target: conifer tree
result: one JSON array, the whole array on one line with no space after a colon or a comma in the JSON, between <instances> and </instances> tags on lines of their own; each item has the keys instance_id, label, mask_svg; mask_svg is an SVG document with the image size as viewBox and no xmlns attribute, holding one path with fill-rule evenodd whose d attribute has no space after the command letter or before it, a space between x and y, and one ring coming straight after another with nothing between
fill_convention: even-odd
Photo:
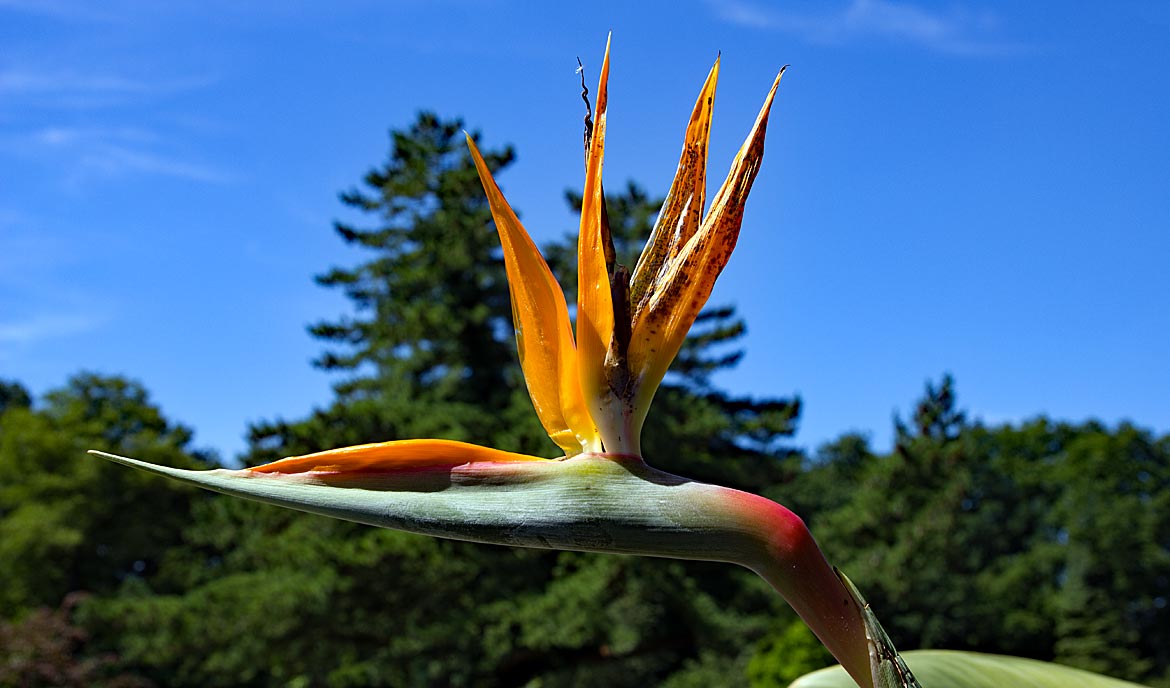
<instances>
[{"instance_id":1,"label":"conifer tree","mask_svg":"<svg viewBox=\"0 0 1170 688\"><path fill-rule=\"evenodd\" d=\"M385 392L379 385L389 381L405 385L400 391L414 398L444 398L487 404L498 402L513 355L500 335L510 319L507 285L488 206L466 145L461 121L440 121L434 114L423 113L407 131L393 132L389 161L364 175L364 186L341 194L342 203L378 221L376 227L362 228L338 221L336 231L345 242L374 252L371 259L354 268L334 268L316 278L323 287L342 289L355 307L356 315L311 326L312 335L340 346L324 353L316 362L322 369L357 373L336 387L341 398ZM513 161L514 153L508 148L484 156L492 170L497 171Z\"/></svg>"}]
</instances>

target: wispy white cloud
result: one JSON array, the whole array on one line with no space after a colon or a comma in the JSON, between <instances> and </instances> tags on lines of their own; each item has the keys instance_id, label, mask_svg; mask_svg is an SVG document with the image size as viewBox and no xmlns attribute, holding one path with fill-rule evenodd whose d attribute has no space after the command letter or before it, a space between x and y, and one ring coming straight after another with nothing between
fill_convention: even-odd
<instances>
[{"instance_id":1,"label":"wispy white cloud","mask_svg":"<svg viewBox=\"0 0 1170 688\"><path fill-rule=\"evenodd\" d=\"M192 76L163 79L143 78L108 72L88 72L69 69L52 69L25 67L10 67L0 71L0 94L11 104L14 100L33 105L62 108L85 108L117 105L145 98L169 95L205 87L215 83L211 77Z\"/></svg>"},{"instance_id":2,"label":"wispy white cloud","mask_svg":"<svg viewBox=\"0 0 1170 688\"><path fill-rule=\"evenodd\" d=\"M34 131L28 136L32 141L50 147L65 147L105 141L125 141L141 143L156 142L160 138L153 132L138 127L88 127L66 126L49 126Z\"/></svg>"},{"instance_id":3,"label":"wispy white cloud","mask_svg":"<svg viewBox=\"0 0 1170 688\"><path fill-rule=\"evenodd\" d=\"M36 316L20 321L0 322L0 344L10 344L25 345L49 339L80 334L95 330L103 324L104 319L100 316L84 314L71 314L69 315L44 315Z\"/></svg>"},{"instance_id":4,"label":"wispy white cloud","mask_svg":"<svg viewBox=\"0 0 1170 688\"><path fill-rule=\"evenodd\" d=\"M67 91L133 93L149 92L152 88L143 81L115 75L103 74L91 74L85 75L67 71L53 72L18 69L8 69L0 72L0 92L8 95Z\"/></svg>"},{"instance_id":5,"label":"wispy white cloud","mask_svg":"<svg viewBox=\"0 0 1170 688\"><path fill-rule=\"evenodd\" d=\"M186 161L154 152L106 143L89 148L77 159L78 167L74 174L104 177L116 177L131 173L142 173L172 177L192 181L212 183L228 183L235 180L235 176L214 166Z\"/></svg>"},{"instance_id":6,"label":"wispy white cloud","mask_svg":"<svg viewBox=\"0 0 1170 688\"><path fill-rule=\"evenodd\" d=\"M98 179L108 179L133 174L145 174L205 182L221 183L232 181L235 176L220 168L193 160L199 155L181 151L181 132L163 136L155 132L156 122L146 126L128 126L117 122L141 122L153 112L143 108L149 101L211 85L215 80L206 77L144 78L95 66L91 69L60 68L34 63L0 68L0 102L34 127L30 129L0 123L0 153L13 153L59 169L61 180L74 185ZM71 122L68 126L40 125L51 117ZM111 107L116 114L92 112L94 108Z\"/></svg>"},{"instance_id":7,"label":"wispy white cloud","mask_svg":"<svg viewBox=\"0 0 1170 688\"><path fill-rule=\"evenodd\" d=\"M195 155L177 150L181 136L161 136L151 127L119 125L110 121L115 117L124 121L143 121L145 104L151 100L211 85L215 80L206 77L144 78L95 66L91 69L59 68L34 63L0 68L0 102L30 122L43 122L51 117L74 122L67 126L37 126L33 129L7 126L0 136L0 152L14 153L60 169L59 178L71 185L137 173L216 183L232 181L234 176L217 167L192 160ZM92 108L118 106L116 115L89 112Z\"/></svg>"},{"instance_id":8,"label":"wispy white cloud","mask_svg":"<svg viewBox=\"0 0 1170 688\"><path fill-rule=\"evenodd\" d=\"M95 127L49 126L6 137L0 144L6 150L63 169L61 178L71 184L80 184L96 179L112 179L134 174L144 174L170 177L203 183L229 183L237 180L235 174L214 165L191 161L172 151L163 151L168 141L154 131L137 127Z\"/></svg>"},{"instance_id":9,"label":"wispy white cloud","mask_svg":"<svg viewBox=\"0 0 1170 688\"><path fill-rule=\"evenodd\" d=\"M939 52L958 55L977 56L999 55L1017 52L1023 47L997 39L998 18L990 12L969 10L953 4L946 12L896 0L851 0L844 6L832 11L808 12L781 10L748 0L712 0L711 5L718 16L727 22L752 28L784 31L797 34L817 43L843 43L865 39L879 38L913 44Z\"/></svg>"}]
</instances>

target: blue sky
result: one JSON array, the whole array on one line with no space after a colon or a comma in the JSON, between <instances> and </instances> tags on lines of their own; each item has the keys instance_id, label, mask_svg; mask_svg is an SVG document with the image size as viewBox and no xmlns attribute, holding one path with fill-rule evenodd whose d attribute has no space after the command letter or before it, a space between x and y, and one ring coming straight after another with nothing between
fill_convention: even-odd
<instances>
[{"instance_id":1,"label":"blue sky","mask_svg":"<svg viewBox=\"0 0 1170 688\"><path fill-rule=\"evenodd\" d=\"M513 143L519 159L499 180L538 242L561 236L575 226L562 193L581 184L580 105L574 70L579 55L594 80L608 30L614 31L606 179L614 186L632 178L656 194L669 186L690 107L713 59L723 51L710 161L713 179L720 179L780 65L791 63L774 107L767 148L736 252L712 300L737 304L749 325L746 362L717 381L733 391L760 395L800 393L806 404L797 443L810 448L849 429L869 433L878 448L889 446L892 413L908 413L927 379L954 373L962 406L990 423L1046 414L1063 419L1131 420L1162 432L1170 431L1170 209L1170 4L1148 2L1032 4L882 0L595 3L487 2L183 2L0 0L0 373L42 394L82 368L141 379L168 415L196 429L196 443L229 458L242 450L247 422L300 416L329 400L331 378L308 365L320 348L304 326L348 311L344 298L313 285L312 275L363 259L333 235L331 220L346 217L336 197L385 157L388 129L408 125L420 108L463 119L490 147Z\"/></svg>"}]
</instances>

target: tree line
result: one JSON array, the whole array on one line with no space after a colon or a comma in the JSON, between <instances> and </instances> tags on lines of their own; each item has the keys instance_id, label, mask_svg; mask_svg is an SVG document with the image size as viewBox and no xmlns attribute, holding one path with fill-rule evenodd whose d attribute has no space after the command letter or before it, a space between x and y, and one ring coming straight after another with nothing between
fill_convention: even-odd
<instances>
[{"instance_id":1,"label":"tree line","mask_svg":"<svg viewBox=\"0 0 1170 688\"><path fill-rule=\"evenodd\" d=\"M142 384L122 377L82 372L37 400L16 380L0 382L0 686L645 686L778 686L832 659L769 587L750 573L727 565L483 546L380 530L205 493L84 456L91 447L181 467L215 467L218 458L193 446L191 430L162 414ZM806 518L828 556L860 586L899 647L967 649L1052 660L1156 686L1170 686L1170 440L1129 424L1067 423L1040 418L1013 425L985 426L965 418L951 377L928 383L911 417L897 421L895 450L876 453L863 436L848 433L808 454L793 448L800 398L741 398L712 384L712 373L739 363L744 323L730 305L706 310L658 395L642 441L648 461L681 475L764 494ZM531 408L514 350L508 288L491 216L462 138L463 123L424 113L410 127L392 132L388 158L340 198L370 225L336 224L341 240L368 250L364 263L330 269L316 281L349 297L352 312L309 327L325 348L315 365L337 377L333 401L302 418L252 425L244 465L347 445L412 437L447 437L546 457L557 455ZM629 263L650 231L660 201L631 183L606 201L616 249ZM575 238L570 235L545 248L551 267L573 295ZM514 151L484 151L494 173L513 162Z\"/></svg>"}]
</instances>

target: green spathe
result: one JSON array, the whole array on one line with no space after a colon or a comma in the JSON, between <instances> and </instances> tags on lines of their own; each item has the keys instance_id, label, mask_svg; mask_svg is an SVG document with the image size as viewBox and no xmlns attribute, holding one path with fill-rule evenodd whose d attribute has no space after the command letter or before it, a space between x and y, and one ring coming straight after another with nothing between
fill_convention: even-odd
<instances>
[{"instance_id":1,"label":"green spathe","mask_svg":"<svg viewBox=\"0 0 1170 688\"><path fill-rule=\"evenodd\" d=\"M638 457L584 453L564 460L476 461L460 464L417 464L396 470L318 471L283 473L223 469L194 471L171 468L92 450L102 458L226 494L331 517L427 535L491 544L729 562L751 569L774 586L831 651L857 671L861 684L870 687L865 630L860 625L860 610L836 576L802 521L781 505L753 494L682 478L652 468ZM446 450L477 451L471 445L425 441ZM303 457L288 460L300 466Z\"/></svg>"},{"instance_id":2,"label":"green spathe","mask_svg":"<svg viewBox=\"0 0 1170 688\"><path fill-rule=\"evenodd\" d=\"M106 459L225 494L373 526L398 529L421 534L490 544L725 561L756 568L764 567L771 534L758 523L745 524L738 513L725 508L725 496L734 491L674 476L646 465L639 459L586 454L563 460L544 460L492 465L490 470L475 470L475 463L443 470L336 476L320 473L272 475L246 470L221 469L197 471L172 468L93 450L89 452Z\"/></svg>"}]
</instances>

